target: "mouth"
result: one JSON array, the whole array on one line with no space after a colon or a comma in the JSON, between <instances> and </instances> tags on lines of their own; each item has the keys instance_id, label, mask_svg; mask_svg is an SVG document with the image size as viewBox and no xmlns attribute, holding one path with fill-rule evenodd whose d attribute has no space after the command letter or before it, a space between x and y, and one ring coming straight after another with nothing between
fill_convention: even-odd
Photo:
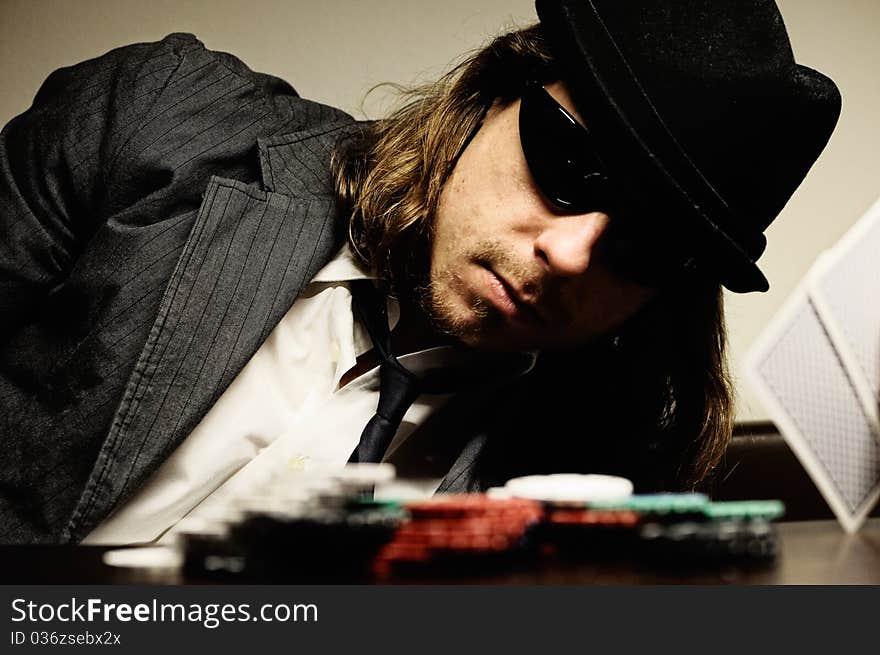
<instances>
[{"instance_id":1,"label":"mouth","mask_svg":"<svg viewBox=\"0 0 880 655\"><path fill-rule=\"evenodd\" d=\"M525 301L515 287L509 283L506 279L487 266L484 266L488 292L488 300L493 305L504 315L514 320L535 325L545 325L546 321L533 304Z\"/></svg>"}]
</instances>

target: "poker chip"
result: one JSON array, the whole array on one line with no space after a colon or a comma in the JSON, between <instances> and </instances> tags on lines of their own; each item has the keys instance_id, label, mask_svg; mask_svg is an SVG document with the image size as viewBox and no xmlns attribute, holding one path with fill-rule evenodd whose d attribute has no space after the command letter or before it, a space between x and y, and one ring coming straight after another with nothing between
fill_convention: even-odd
<instances>
[{"instance_id":1,"label":"poker chip","mask_svg":"<svg viewBox=\"0 0 880 655\"><path fill-rule=\"evenodd\" d=\"M491 515L537 517L540 513L540 506L529 500L521 498L492 498L484 494L451 494L437 496L424 501L409 502L403 505L414 519L436 517L442 518L485 516Z\"/></svg>"},{"instance_id":2,"label":"poker chip","mask_svg":"<svg viewBox=\"0 0 880 655\"><path fill-rule=\"evenodd\" d=\"M630 510L564 510L554 510L548 513L546 521L553 525L580 526L627 527L632 527L638 525L641 519L638 513Z\"/></svg>"},{"instance_id":3,"label":"poker chip","mask_svg":"<svg viewBox=\"0 0 880 655\"><path fill-rule=\"evenodd\" d=\"M755 519L774 520L780 518L785 512L784 504L778 500L754 500L750 501L728 501L707 503L702 509L704 514L709 518L715 520L748 519Z\"/></svg>"},{"instance_id":4,"label":"poker chip","mask_svg":"<svg viewBox=\"0 0 880 655\"><path fill-rule=\"evenodd\" d=\"M382 483L389 482L395 478L395 467L389 463L350 463L339 471L333 473L332 478L342 483L357 486L370 486Z\"/></svg>"},{"instance_id":5,"label":"poker chip","mask_svg":"<svg viewBox=\"0 0 880 655\"><path fill-rule=\"evenodd\" d=\"M491 497L486 494L439 495L428 500L404 503L409 519L398 528L393 540L380 551L375 568L379 575L421 573L427 570L454 571L459 573L464 570L482 570L504 563L509 563L521 553L528 542L525 535L543 518L543 511L539 503L527 499Z\"/></svg>"},{"instance_id":6,"label":"poker chip","mask_svg":"<svg viewBox=\"0 0 880 655\"><path fill-rule=\"evenodd\" d=\"M639 494L616 500L605 500L589 502L592 509L631 510L643 514L683 514L702 511L710 502L706 495L698 493L658 493L656 494Z\"/></svg>"},{"instance_id":7,"label":"poker chip","mask_svg":"<svg viewBox=\"0 0 880 655\"><path fill-rule=\"evenodd\" d=\"M589 503L599 501L619 500L630 496L633 491L633 484L627 479L622 477L596 474L552 474L548 475L536 475L513 478L506 483L505 488L515 497L555 503Z\"/></svg>"},{"instance_id":8,"label":"poker chip","mask_svg":"<svg viewBox=\"0 0 880 655\"><path fill-rule=\"evenodd\" d=\"M182 564L181 554L174 548L162 546L152 546L148 547L139 547L109 550L103 554L103 561L106 565L114 567L149 570L154 571L177 570Z\"/></svg>"},{"instance_id":9,"label":"poker chip","mask_svg":"<svg viewBox=\"0 0 880 655\"><path fill-rule=\"evenodd\" d=\"M197 578L224 579L232 574L257 581L312 582L368 580L371 564L380 547L390 541L406 514L399 502L374 500L370 494L375 484L393 479L394 467L387 464L355 464L341 469L304 472L281 471L275 478L233 499L235 513L225 522L214 516L209 523L218 524L219 530L204 531L197 520L183 526L177 543L183 552L186 573Z\"/></svg>"},{"instance_id":10,"label":"poker chip","mask_svg":"<svg viewBox=\"0 0 880 655\"><path fill-rule=\"evenodd\" d=\"M675 564L735 563L746 564L750 563L761 564L773 560L778 554L778 536L774 526L764 519L757 518L746 520L727 520L696 522L687 521L670 525L651 523L645 524L640 530L638 556L642 558L665 560Z\"/></svg>"}]
</instances>

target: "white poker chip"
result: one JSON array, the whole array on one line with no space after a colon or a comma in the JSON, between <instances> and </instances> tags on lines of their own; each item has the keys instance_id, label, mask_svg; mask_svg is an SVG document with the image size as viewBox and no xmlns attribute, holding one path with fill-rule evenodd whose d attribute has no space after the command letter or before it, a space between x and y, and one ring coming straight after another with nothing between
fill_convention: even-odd
<instances>
[{"instance_id":1,"label":"white poker chip","mask_svg":"<svg viewBox=\"0 0 880 655\"><path fill-rule=\"evenodd\" d=\"M161 546L149 546L111 550L104 553L103 561L106 565L115 567L157 570L177 570L182 564L182 554L174 548Z\"/></svg>"},{"instance_id":2,"label":"white poker chip","mask_svg":"<svg viewBox=\"0 0 880 655\"><path fill-rule=\"evenodd\" d=\"M487 497L497 499L509 499L513 496L510 490L505 487L492 487L487 489L485 493Z\"/></svg>"},{"instance_id":3,"label":"white poker chip","mask_svg":"<svg viewBox=\"0 0 880 655\"><path fill-rule=\"evenodd\" d=\"M509 480L504 487L512 496L516 497L548 502L565 502L578 503L624 499L633 493L633 483L624 477L594 474L551 474L525 476Z\"/></svg>"},{"instance_id":4,"label":"white poker chip","mask_svg":"<svg viewBox=\"0 0 880 655\"><path fill-rule=\"evenodd\" d=\"M333 473L332 477L336 480L345 484L362 485L370 485L384 483L395 479L396 473L395 467L389 463L352 463L347 465L342 469Z\"/></svg>"},{"instance_id":5,"label":"white poker chip","mask_svg":"<svg viewBox=\"0 0 880 655\"><path fill-rule=\"evenodd\" d=\"M399 502L420 501L431 499L441 480L436 478L405 478L403 479L395 479L385 482L376 485L373 496L374 500L386 500Z\"/></svg>"}]
</instances>

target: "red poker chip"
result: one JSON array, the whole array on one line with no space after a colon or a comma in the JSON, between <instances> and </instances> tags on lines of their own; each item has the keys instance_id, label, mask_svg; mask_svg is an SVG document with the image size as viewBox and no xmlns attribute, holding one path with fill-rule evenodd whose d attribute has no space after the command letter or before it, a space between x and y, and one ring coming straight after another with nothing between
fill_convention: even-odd
<instances>
[{"instance_id":1,"label":"red poker chip","mask_svg":"<svg viewBox=\"0 0 880 655\"><path fill-rule=\"evenodd\" d=\"M553 510L547 514L547 522L552 525L572 525L595 526L624 527L631 527L640 523L640 518L638 514L629 510Z\"/></svg>"},{"instance_id":2,"label":"red poker chip","mask_svg":"<svg viewBox=\"0 0 880 655\"><path fill-rule=\"evenodd\" d=\"M443 516L458 515L462 516L490 514L518 514L540 516L540 505L532 501L520 499L511 499L491 498L483 494L470 494L468 495L451 495L439 497L430 500L408 503L404 506L414 518L425 516Z\"/></svg>"},{"instance_id":3,"label":"red poker chip","mask_svg":"<svg viewBox=\"0 0 880 655\"><path fill-rule=\"evenodd\" d=\"M399 542L392 542L384 547L377 556L377 561L393 561L397 560L414 561L428 561L433 557L431 548L423 544L414 544Z\"/></svg>"},{"instance_id":4,"label":"red poker chip","mask_svg":"<svg viewBox=\"0 0 880 655\"><path fill-rule=\"evenodd\" d=\"M410 518L398 527L393 539L380 554L376 561L379 567L393 567L397 565L421 565L451 557L481 557L506 551L518 543L529 527L542 519L544 512L542 505L534 500L514 498L492 498L484 494L438 496L426 501L409 502L404 505Z\"/></svg>"}]
</instances>

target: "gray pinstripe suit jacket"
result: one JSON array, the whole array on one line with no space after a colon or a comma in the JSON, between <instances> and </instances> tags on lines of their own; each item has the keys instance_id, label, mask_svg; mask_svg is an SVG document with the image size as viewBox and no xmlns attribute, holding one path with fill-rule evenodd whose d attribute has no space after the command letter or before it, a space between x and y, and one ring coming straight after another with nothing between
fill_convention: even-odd
<instances>
[{"instance_id":1,"label":"gray pinstripe suit jacket","mask_svg":"<svg viewBox=\"0 0 880 655\"><path fill-rule=\"evenodd\" d=\"M0 465L0 542L79 541L122 500L129 496L190 432L272 330L306 284L340 246L347 228L339 224L327 173L329 153L336 139L358 125L341 111L302 99L283 80L254 72L233 56L208 50L190 34L173 34L157 43L131 45L52 74L38 92L32 108L5 126L0 144L0 396L3 459ZM452 490L474 487L468 471L485 438L475 433L468 437L442 488Z\"/></svg>"}]
</instances>

